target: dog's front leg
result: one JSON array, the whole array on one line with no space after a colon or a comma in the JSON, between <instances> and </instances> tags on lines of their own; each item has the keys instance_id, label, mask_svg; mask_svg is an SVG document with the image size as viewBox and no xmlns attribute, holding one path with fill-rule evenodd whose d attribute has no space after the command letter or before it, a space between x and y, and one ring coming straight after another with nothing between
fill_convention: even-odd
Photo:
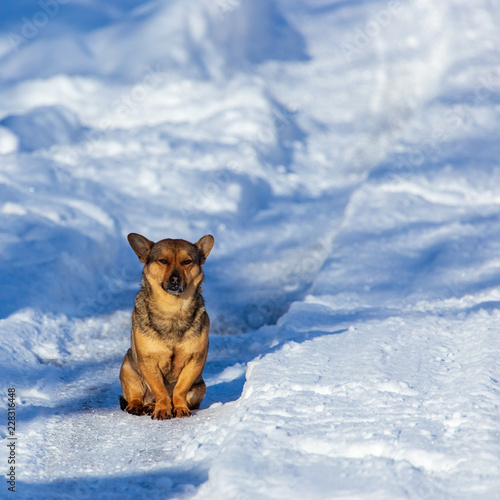
<instances>
[{"instance_id":1,"label":"dog's front leg","mask_svg":"<svg viewBox=\"0 0 500 500\"><path fill-rule=\"evenodd\" d=\"M188 406L187 399L187 395L195 382L199 379L201 379L201 374L203 370L205 362L194 359L186 364L182 370L174 387L172 400L174 408L174 413L175 417L191 416L191 412Z\"/></svg>"},{"instance_id":2,"label":"dog's front leg","mask_svg":"<svg viewBox=\"0 0 500 500\"><path fill-rule=\"evenodd\" d=\"M139 367L143 375L146 382L153 393L156 401L154 410L151 419L163 420L172 418L172 403L169 395L164 383L163 375L159 367L156 359L145 357L139 363Z\"/></svg>"}]
</instances>

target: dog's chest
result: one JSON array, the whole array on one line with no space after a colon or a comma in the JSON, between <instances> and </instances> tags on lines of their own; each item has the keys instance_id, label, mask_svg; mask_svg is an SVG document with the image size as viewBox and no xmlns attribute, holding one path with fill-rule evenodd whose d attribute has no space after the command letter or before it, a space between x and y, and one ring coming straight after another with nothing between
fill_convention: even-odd
<instances>
[{"instance_id":1,"label":"dog's chest","mask_svg":"<svg viewBox=\"0 0 500 500\"><path fill-rule=\"evenodd\" d=\"M173 384L177 381L182 370L190 361L201 359L205 350L203 339L199 338L197 339L190 339L177 345L173 349L167 348L161 353L158 359L158 364L165 380L169 383Z\"/></svg>"}]
</instances>

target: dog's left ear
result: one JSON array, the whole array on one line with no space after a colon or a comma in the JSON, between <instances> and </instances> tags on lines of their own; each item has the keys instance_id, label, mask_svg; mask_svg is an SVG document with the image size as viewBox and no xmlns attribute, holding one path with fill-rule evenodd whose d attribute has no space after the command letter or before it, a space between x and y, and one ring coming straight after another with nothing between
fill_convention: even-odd
<instances>
[{"instance_id":1,"label":"dog's left ear","mask_svg":"<svg viewBox=\"0 0 500 500\"><path fill-rule=\"evenodd\" d=\"M195 245L198 249L200 258L200 264L204 264L208 255L211 251L214 244L214 239L212 235L206 235L200 239Z\"/></svg>"}]
</instances>

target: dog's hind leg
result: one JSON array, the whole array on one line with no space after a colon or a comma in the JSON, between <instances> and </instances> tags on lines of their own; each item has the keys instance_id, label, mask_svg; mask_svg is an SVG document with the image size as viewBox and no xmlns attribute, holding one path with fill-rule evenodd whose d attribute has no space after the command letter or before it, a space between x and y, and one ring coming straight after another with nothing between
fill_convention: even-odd
<instances>
[{"instance_id":1,"label":"dog's hind leg","mask_svg":"<svg viewBox=\"0 0 500 500\"><path fill-rule=\"evenodd\" d=\"M143 401L144 406L143 407L144 413L147 415L152 415L154 411L155 407L155 401L154 396L151 391L151 390L147 389Z\"/></svg>"},{"instance_id":2,"label":"dog's hind leg","mask_svg":"<svg viewBox=\"0 0 500 500\"><path fill-rule=\"evenodd\" d=\"M131 350L129 349L123 362L120 372L120 378L123 394L123 401L120 400L122 409L127 412L136 415L144 415L144 408L143 406L146 389L144 382L138 373L133 368L129 358ZM123 408L125 402L128 404Z\"/></svg>"},{"instance_id":3,"label":"dog's hind leg","mask_svg":"<svg viewBox=\"0 0 500 500\"><path fill-rule=\"evenodd\" d=\"M201 381L194 384L193 385L186 396L187 405L190 410L197 409L199 408L200 404L206 393L206 385L202 378Z\"/></svg>"},{"instance_id":4,"label":"dog's hind leg","mask_svg":"<svg viewBox=\"0 0 500 500\"><path fill-rule=\"evenodd\" d=\"M122 396L119 397L120 407L122 411L125 411L127 406L128 406L128 401Z\"/></svg>"}]
</instances>

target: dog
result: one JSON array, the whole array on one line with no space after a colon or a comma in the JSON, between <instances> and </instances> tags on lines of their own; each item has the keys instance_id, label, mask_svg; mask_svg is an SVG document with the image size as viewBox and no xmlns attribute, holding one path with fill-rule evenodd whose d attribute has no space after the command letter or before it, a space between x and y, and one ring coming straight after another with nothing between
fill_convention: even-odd
<instances>
[{"instance_id":1,"label":"dog","mask_svg":"<svg viewBox=\"0 0 500 500\"><path fill-rule=\"evenodd\" d=\"M214 236L206 235L194 244L181 239L164 239L155 243L136 233L130 233L127 239L140 261L144 264L142 286L135 299L135 305L132 316L131 346L125 356L120 372L120 378L123 394L120 398L121 409L133 415L151 415L151 419L160 420L190 416L193 409L198 409L207 389L202 374L207 358L209 340L209 319L201 292L203 277L202 267L214 244Z\"/></svg>"}]
</instances>

